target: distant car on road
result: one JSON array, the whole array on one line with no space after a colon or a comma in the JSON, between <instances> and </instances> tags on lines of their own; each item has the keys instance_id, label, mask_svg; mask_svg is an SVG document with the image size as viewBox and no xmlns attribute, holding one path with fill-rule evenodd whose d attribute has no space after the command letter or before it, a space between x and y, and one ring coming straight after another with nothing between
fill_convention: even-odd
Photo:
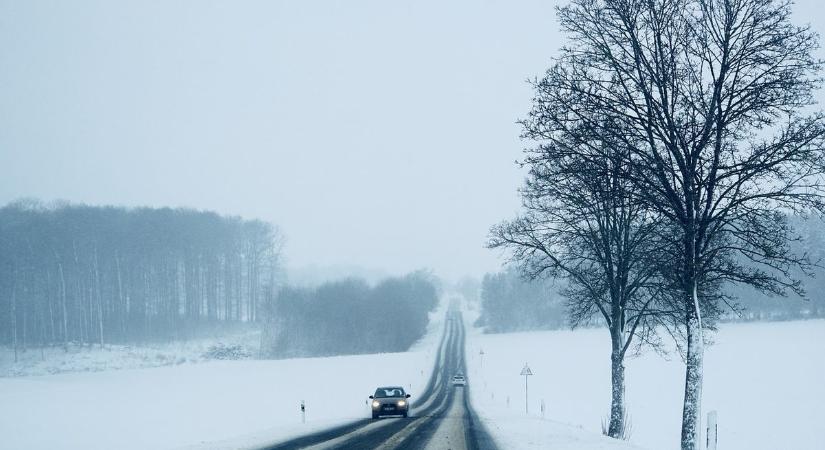
<instances>
[{"instance_id":1,"label":"distant car on road","mask_svg":"<svg viewBox=\"0 0 825 450\"><path fill-rule=\"evenodd\" d=\"M459 373L453 376L452 381L453 386L465 386L466 384L466 379L464 375Z\"/></svg>"},{"instance_id":2,"label":"distant car on road","mask_svg":"<svg viewBox=\"0 0 825 450\"><path fill-rule=\"evenodd\" d=\"M399 415L404 417L408 417L409 407L409 402L410 394L405 393L403 387L380 387L376 389L375 394L368 397L372 400L371 404L372 408L372 418L376 420L380 416Z\"/></svg>"}]
</instances>

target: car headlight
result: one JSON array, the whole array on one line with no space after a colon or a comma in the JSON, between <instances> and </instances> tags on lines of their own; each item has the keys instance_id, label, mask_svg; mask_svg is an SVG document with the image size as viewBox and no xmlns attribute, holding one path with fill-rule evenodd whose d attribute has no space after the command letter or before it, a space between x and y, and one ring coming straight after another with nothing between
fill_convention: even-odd
<instances>
[{"instance_id":1,"label":"car headlight","mask_svg":"<svg viewBox=\"0 0 825 450\"><path fill-rule=\"evenodd\" d=\"M398 401L397 405L401 407L405 406L406 405L406 401L402 400Z\"/></svg>"},{"instance_id":2,"label":"car headlight","mask_svg":"<svg viewBox=\"0 0 825 450\"><path fill-rule=\"evenodd\" d=\"M377 408L380 406L380 402L376 401L373 401L372 403L372 407Z\"/></svg>"}]
</instances>

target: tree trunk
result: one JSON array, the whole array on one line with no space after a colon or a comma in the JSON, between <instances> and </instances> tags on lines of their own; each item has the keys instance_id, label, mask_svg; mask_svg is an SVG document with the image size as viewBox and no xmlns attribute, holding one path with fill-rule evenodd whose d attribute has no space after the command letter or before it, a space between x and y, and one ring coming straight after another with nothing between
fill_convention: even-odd
<instances>
[{"instance_id":1,"label":"tree trunk","mask_svg":"<svg viewBox=\"0 0 825 450\"><path fill-rule=\"evenodd\" d=\"M699 309L697 288L695 278L689 293L690 298L686 324L687 340L686 370L681 437L681 450L700 450L701 436L701 404L703 373L703 340L701 314Z\"/></svg>"},{"instance_id":2,"label":"tree trunk","mask_svg":"<svg viewBox=\"0 0 825 450\"><path fill-rule=\"evenodd\" d=\"M625 426L625 407L624 403L625 391L625 368L623 364L623 348L621 335L616 333L612 333L611 370L611 382L612 386L611 407L610 420L608 430L608 435L613 438L623 438Z\"/></svg>"},{"instance_id":3,"label":"tree trunk","mask_svg":"<svg viewBox=\"0 0 825 450\"><path fill-rule=\"evenodd\" d=\"M13 283L12 292L11 316L10 314L12 325L13 342L14 354L14 362L17 363L18 361L18 343L17 320L17 312L16 289L16 270L14 274L15 280Z\"/></svg>"},{"instance_id":4,"label":"tree trunk","mask_svg":"<svg viewBox=\"0 0 825 450\"><path fill-rule=\"evenodd\" d=\"M62 263L58 261L58 266L61 282L60 291L61 303L62 321L63 343L64 351L68 351L68 322L66 282Z\"/></svg>"},{"instance_id":5,"label":"tree trunk","mask_svg":"<svg viewBox=\"0 0 825 450\"><path fill-rule=\"evenodd\" d=\"M95 245L94 252L94 277L95 289L94 293L96 297L97 309L98 341L100 346L103 347L104 343L104 308L100 284L100 276L98 254L97 248Z\"/></svg>"},{"instance_id":6,"label":"tree trunk","mask_svg":"<svg viewBox=\"0 0 825 450\"><path fill-rule=\"evenodd\" d=\"M125 322L125 317L128 311L124 301L123 288L119 256L116 251L115 253L116 273L117 277L118 297L118 307L120 311L119 318L120 316L120 330L121 334L120 339L126 339Z\"/></svg>"},{"instance_id":7,"label":"tree trunk","mask_svg":"<svg viewBox=\"0 0 825 450\"><path fill-rule=\"evenodd\" d=\"M27 299L30 302L31 297L29 293L24 280L23 290L24 298L24 304L22 310L22 350L24 354L27 350L28 326L28 308L26 304Z\"/></svg>"}]
</instances>

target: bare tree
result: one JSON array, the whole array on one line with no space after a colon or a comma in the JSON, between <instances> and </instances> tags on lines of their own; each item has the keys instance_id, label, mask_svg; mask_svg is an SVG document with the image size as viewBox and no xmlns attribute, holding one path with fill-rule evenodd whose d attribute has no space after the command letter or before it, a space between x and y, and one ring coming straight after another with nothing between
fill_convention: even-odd
<instances>
[{"instance_id":1,"label":"bare tree","mask_svg":"<svg viewBox=\"0 0 825 450\"><path fill-rule=\"evenodd\" d=\"M654 298L658 263L654 257L662 253L656 250L658 217L634 202L636 196L631 191L636 187L622 177L626 150L622 146L604 142L589 144L603 147L603 153L589 160L578 157L579 139L586 139L586 129L528 151L524 162L530 169L526 184L522 190L524 214L515 220L493 227L489 247L506 247L528 277L535 278L544 274L566 279L569 285L565 290L571 320L574 326L599 314L609 329L611 344L611 379L612 387L610 417L607 435L618 439L625 436L625 392L624 359L637 333L645 340L653 329L648 308ZM522 122L525 129L524 138L541 139L541 124L527 119Z\"/></svg>"},{"instance_id":2,"label":"bare tree","mask_svg":"<svg viewBox=\"0 0 825 450\"><path fill-rule=\"evenodd\" d=\"M685 336L686 375L681 438L682 450L699 449L703 352L703 314L715 297L707 294L707 287L723 281L742 282L777 294L800 287L790 276L790 268L808 266L807 259L789 252L790 231L784 213L823 207L823 114L806 112L813 103L813 91L819 87L821 63L811 55L818 45L816 35L808 28L790 24L790 2L767 0L573 0L571 4L558 10L561 25L571 42L537 86L538 93L531 119L540 125L538 135L553 143L583 129L605 141L621 141L628 150L623 177L636 185L637 200L662 215L676 232L672 270L667 274L679 291L675 298ZM579 158L591 159L604 153L603 147L588 144L593 139L580 139ZM604 115L620 126L604 126Z\"/></svg>"}]
</instances>

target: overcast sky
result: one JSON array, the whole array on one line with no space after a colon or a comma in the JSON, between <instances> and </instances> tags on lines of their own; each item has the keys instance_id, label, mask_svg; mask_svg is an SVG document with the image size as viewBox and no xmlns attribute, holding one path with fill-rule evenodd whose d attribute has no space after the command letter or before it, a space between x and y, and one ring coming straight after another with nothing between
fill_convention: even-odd
<instances>
[{"instance_id":1,"label":"overcast sky","mask_svg":"<svg viewBox=\"0 0 825 450\"><path fill-rule=\"evenodd\" d=\"M0 1L0 204L22 197L129 206L185 206L271 221L287 236L286 255L289 266L358 266L395 274L428 266L447 278L496 270L501 262L496 253L482 248L490 225L516 214L521 173L513 162L522 155L516 120L529 110L531 91L525 79L543 74L561 43L552 1L224 1ZM814 0L806 0L801 8L803 20L814 20L819 13Z\"/></svg>"}]
</instances>

